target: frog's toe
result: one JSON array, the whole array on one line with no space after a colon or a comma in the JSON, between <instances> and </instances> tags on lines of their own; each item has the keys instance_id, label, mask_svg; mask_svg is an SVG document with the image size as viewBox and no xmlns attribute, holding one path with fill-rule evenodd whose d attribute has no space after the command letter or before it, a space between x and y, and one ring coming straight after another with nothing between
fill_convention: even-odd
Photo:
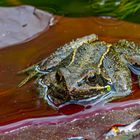
<instances>
[{"instance_id":1,"label":"frog's toe","mask_svg":"<svg viewBox=\"0 0 140 140\"><path fill-rule=\"evenodd\" d=\"M129 68L134 74L139 75L140 75L140 66L136 65L135 65L128 63L128 66Z\"/></svg>"},{"instance_id":2,"label":"frog's toe","mask_svg":"<svg viewBox=\"0 0 140 140\"><path fill-rule=\"evenodd\" d=\"M37 71L33 71L33 72L28 75L30 76L28 76L22 81L20 83L18 86L18 87L22 87L24 85L31 79L37 75L39 73Z\"/></svg>"},{"instance_id":3,"label":"frog's toe","mask_svg":"<svg viewBox=\"0 0 140 140\"><path fill-rule=\"evenodd\" d=\"M17 74L29 73L35 70L38 66L39 65L33 65L29 67L18 72Z\"/></svg>"},{"instance_id":4,"label":"frog's toe","mask_svg":"<svg viewBox=\"0 0 140 140\"><path fill-rule=\"evenodd\" d=\"M27 73L28 75L23 81L22 80L18 86L19 87L21 87L27 83L27 82L38 74L37 67L38 69L38 65L34 65L32 66L27 68L23 70L18 72L17 74L22 74Z\"/></svg>"},{"instance_id":5,"label":"frog's toe","mask_svg":"<svg viewBox=\"0 0 140 140\"><path fill-rule=\"evenodd\" d=\"M21 82L20 83L18 86L18 87L22 87L24 85L30 80L36 76L40 77L39 78L43 75L46 75L52 71L52 69L49 69L45 71L40 69L39 65L35 65L33 66L32 66L19 72L18 73L18 74L27 73L28 75L28 77L27 77Z\"/></svg>"}]
</instances>

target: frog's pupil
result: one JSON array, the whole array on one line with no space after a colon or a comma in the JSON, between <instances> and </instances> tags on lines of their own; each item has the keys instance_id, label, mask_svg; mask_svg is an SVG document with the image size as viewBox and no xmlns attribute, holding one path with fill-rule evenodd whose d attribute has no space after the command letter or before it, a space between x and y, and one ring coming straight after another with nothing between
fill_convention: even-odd
<instances>
[{"instance_id":1,"label":"frog's pupil","mask_svg":"<svg viewBox=\"0 0 140 140\"><path fill-rule=\"evenodd\" d=\"M88 79L89 82L94 82L96 79L96 75L92 75L94 76L90 76Z\"/></svg>"}]
</instances>

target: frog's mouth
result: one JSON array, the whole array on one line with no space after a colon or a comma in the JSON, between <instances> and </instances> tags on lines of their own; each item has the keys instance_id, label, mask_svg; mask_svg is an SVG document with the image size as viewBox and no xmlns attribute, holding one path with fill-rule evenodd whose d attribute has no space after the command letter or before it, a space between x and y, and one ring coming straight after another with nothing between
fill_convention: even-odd
<instances>
[{"instance_id":1,"label":"frog's mouth","mask_svg":"<svg viewBox=\"0 0 140 140\"><path fill-rule=\"evenodd\" d=\"M76 100L71 100L67 102L65 102L59 105L59 109L60 108L66 105L73 104L87 105L91 104L93 105L104 104L110 101L110 100L113 96L115 92L116 94L115 85L111 83L109 83L104 87L101 88L108 88L109 86L109 89L106 93L102 94L97 94L99 95L89 97L84 99L77 100L75 99Z\"/></svg>"}]
</instances>

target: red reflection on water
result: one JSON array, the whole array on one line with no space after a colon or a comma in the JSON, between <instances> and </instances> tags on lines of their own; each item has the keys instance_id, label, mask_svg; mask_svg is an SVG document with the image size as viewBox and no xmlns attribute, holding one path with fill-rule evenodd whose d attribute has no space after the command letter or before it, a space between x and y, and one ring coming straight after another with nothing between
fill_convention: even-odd
<instances>
[{"instance_id":1,"label":"red reflection on water","mask_svg":"<svg viewBox=\"0 0 140 140\"><path fill-rule=\"evenodd\" d=\"M68 115L74 114L84 110L86 108L84 106L76 104L70 104L68 105L67 105L59 109L59 113L61 114Z\"/></svg>"}]
</instances>

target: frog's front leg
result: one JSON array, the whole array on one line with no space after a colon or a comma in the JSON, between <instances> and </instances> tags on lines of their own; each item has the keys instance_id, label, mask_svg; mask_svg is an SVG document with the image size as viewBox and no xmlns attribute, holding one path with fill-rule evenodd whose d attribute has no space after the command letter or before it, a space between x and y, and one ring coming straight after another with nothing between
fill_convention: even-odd
<instances>
[{"instance_id":1,"label":"frog's front leg","mask_svg":"<svg viewBox=\"0 0 140 140\"><path fill-rule=\"evenodd\" d=\"M32 78L39 75L43 75L48 73L52 71L61 65L59 64L62 63L64 59L66 59L71 53L72 55L73 50L77 49L79 47L85 43L90 43L96 40L98 40L98 38L95 34L91 34L91 35L76 39L75 41L71 41L69 44L65 44L64 46L59 48L51 55L42 61L37 64L34 65L26 69L21 71L20 73L27 73L28 75L28 77L23 80L19 85L19 87L23 86L25 84Z\"/></svg>"},{"instance_id":2,"label":"frog's front leg","mask_svg":"<svg viewBox=\"0 0 140 140\"><path fill-rule=\"evenodd\" d=\"M57 109L58 108L54 103L51 98L49 94L49 83L48 85L45 83L44 82L40 77L36 82L37 82L39 93L40 91L40 96L46 101L48 105L52 107L53 109Z\"/></svg>"}]
</instances>

